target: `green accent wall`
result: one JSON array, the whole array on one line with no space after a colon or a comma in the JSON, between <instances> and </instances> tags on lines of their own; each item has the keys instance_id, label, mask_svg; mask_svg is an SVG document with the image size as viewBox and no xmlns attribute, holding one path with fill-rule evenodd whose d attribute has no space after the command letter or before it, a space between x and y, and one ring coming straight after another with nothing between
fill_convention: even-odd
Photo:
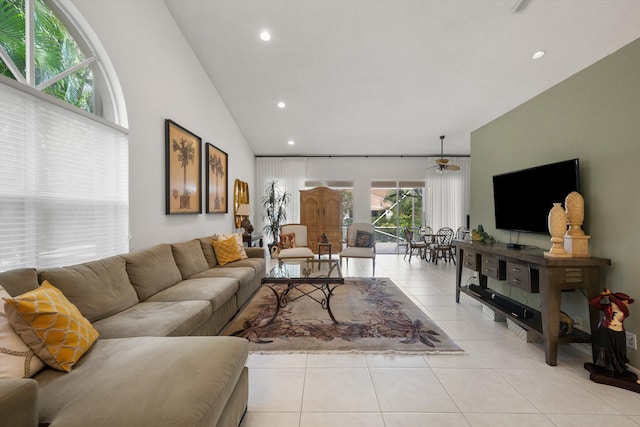
<instances>
[{"instance_id":1,"label":"green accent wall","mask_svg":"<svg viewBox=\"0 0 640 427\"><path fill-rule=\"evenodd\" d=\"M517 234L495 229L492 180L492 175L573 158L580 158L581 192L585 200L585 233L591 236L589 247L592 256L610 258L612 262L603 275L603 285L614 291L627 293L637 300L630 308L630 316L625 322L625 329L640 335L640 211L640 38L473 132L471 138L471 228L480 224L499 241L524 243L546 249L550 247L550 236L524 233ZM563 309L579 320L586 319L586 297L579 293L563 296ZM492 283L497 289L535 306L538 300L537 296L508 289L501 283ZM640 352L629 349L628 354L632 366L640 368Z\"/></svg>"}]
</instances>

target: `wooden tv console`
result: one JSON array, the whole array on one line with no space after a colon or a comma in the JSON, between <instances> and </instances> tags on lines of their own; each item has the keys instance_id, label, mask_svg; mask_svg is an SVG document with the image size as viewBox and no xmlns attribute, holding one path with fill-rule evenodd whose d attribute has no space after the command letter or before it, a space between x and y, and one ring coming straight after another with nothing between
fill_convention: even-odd
<instances>
[{"instance_id":1,"label":"wooden tv console","mask_svg":"<svg viewBox=\"0 0 640 427\"><path fill-rule=\"evenodd\" d=\"M456 276L456 302L460 303L460 291L505 314L521 327L539 334L543 337L546 363L553 366L557 365L557 345L562 342L591 342L591 335L575 328L572 334L560 334L561 292L585 288L588 300L601 292L600 277L600 268L612 264L610 259L592 257L584 258L545 258L542 249L534 248L512 249L501 243L486 243L455 240L458 261ZM520 317L507 311L489 297L473 291L462 285L462 267L478 272L480 288L487 289L488 278L507 281L510 286L517 287L532 293L540 293L541 313L530 318ZM600 316L599 310L589 306L589 313L591 330L595 330Z\"/></svg>"}]
</instances>

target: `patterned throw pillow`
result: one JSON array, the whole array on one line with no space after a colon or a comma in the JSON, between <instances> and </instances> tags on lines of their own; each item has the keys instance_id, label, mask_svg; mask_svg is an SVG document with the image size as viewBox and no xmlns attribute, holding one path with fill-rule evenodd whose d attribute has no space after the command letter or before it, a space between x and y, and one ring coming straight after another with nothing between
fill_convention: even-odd
<instances>
[{"instance_id":1,"label":"patterned throw pillow","mask_svg":"<svg viewBox=\"0 0 640 427\"><path fill-rule=\"evenodd\" d=\"M12 297L0 286L0 378L27 378L32 376L46 366L24 342L16 332L11 327L5 314L4 307L4 300Z\"/></svg>"},{"instance_id":2,"label":"patterned throw pillow","mask_svg":"<svg viewBox=\"0 0 640 427\"><path fill-rule=\"evenodd\" d=\"M235 240L240 256L241 259L246 259L249 257L248 256L245 249L244 250L243 238L241 233L235 233L231 234L218 234L217 236L217 240L224 240L233 237Z\"/></svg>"},{"instance_id":3,"label":"patterned throw pillow","mask_svg":"<svg viewBox=\"0 0 640 427\"><path fill-rule=\"evenodd\" d=\"M231 262L240 260L241 258L236 242L235 237L231 237L223 240L214 240L213 245L216 257L220 265L223 266Z\"/></svg>"},{"instance_id":4,"label":"patterned throw pillow","mask_svg":"<svg viewBox=\"0 0 640 427\"><path fill-rule=\"evenodd\" d=\"M10 324L23 340L46 364L55 369L70 372L74 365L98 338L98 333L91 324L79 311L76 306L69 302L62 292L45 280L39 288L16 297L7 299L5 307Z\"/></svg>"},{"instance_id":5,"label":"patterned throw pillow","mask_svg":"<svg viewBox=\"0 0 640 427\"><path fill-rule=\"evenodd\" d=\"M278 245L280 249L288 249L297 247L296 244L295 237L295 233L290 233L288 234L284 234L280 235L280 241Z\"/></svg>"},{"instance_id":6,"label":"patterned throw pillow","mask_svg":"<svg viewBox=\"0 0 640 427\"><path fill-rule=\"evenodd\" d=\"M358 230L356 236L355 246L358 247L372 247L373 245L373 234L369 232Z\"/></svg>"}]
</instances>

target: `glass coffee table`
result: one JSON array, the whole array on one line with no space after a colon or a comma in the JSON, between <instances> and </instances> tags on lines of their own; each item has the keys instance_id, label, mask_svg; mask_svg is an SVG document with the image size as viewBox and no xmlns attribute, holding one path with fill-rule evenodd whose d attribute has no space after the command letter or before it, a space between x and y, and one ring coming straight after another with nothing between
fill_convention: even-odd
<instances>
[{"instance_id":1,"label":"glass coffee table","mask_svg":"<svg viewBox=\"0 0 640 427\"><path fill-rule=\"evenodd\" d=\"M261 282L272 290L276 298L276 308L272 317L268 323L272 323L276 318L280 308L286 307L287 303L306 296L319 303L328 313L332 321L336 324L338 323L331 310L330 304L334 289L345 283L338 260L297 259L299 260L290 259L279 263L270 270ZM303 288L300 285L310 285Z\"/></svg>"}]
</instances>

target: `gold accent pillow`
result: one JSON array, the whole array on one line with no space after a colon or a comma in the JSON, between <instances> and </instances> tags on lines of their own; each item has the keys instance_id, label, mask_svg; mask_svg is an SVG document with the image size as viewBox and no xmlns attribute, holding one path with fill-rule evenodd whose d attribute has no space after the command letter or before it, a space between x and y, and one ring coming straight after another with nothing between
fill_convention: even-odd
<instances>
[{"instance_id":1,"label":"gold accent pillow","mask_svg":"<svg viewBox=\"0 0 640 427\"><path fill-rule=\"evenodd\" d=\"M80 312L58 289L45 280L39 288L16 297L7 299L5 307L10 324L23 340L46 364L55 369L70 372L74 365L98 338L98 333L87 319Z\"/></svg>"},{"instance_id":2,"label":"gold accent pillow","mask_svg":"<svg viewBox=\"0 0 640 427\"><path fill-rule=\"evenodd\" d=\"M216 257L220 265L223 266L228 263L240 260L241 258L237 245L235 237L231 237L223 240L214 240L212 241Z\"/></svg>"},{"instance_id":3,"label":"gold accent pillow","mask_svg":"<svg viewBox=\"0 0 640 427\"><path fill-rule=\"evenodd\" d=\"M31 377L46 366L24 342L16 332L11 327L5 314L4 307L5 306L4 299L12 298L0 285L0 378L26 378Z\"/></svg>"},{"instance_id":4,"label":"gold accent pillow","mask_svg":"<svg viewBox=\"0 0 640 427\"><path fill-rule=\"evenodd\" d=\"M245 249L244 248L243 237L242 233L234 233L230 234L219 234L216 236L216 240L224 240L229 238L232 237L235 239L241 259L245 259L249 257L248 256Z\"/></svg>"}]
</instances>

